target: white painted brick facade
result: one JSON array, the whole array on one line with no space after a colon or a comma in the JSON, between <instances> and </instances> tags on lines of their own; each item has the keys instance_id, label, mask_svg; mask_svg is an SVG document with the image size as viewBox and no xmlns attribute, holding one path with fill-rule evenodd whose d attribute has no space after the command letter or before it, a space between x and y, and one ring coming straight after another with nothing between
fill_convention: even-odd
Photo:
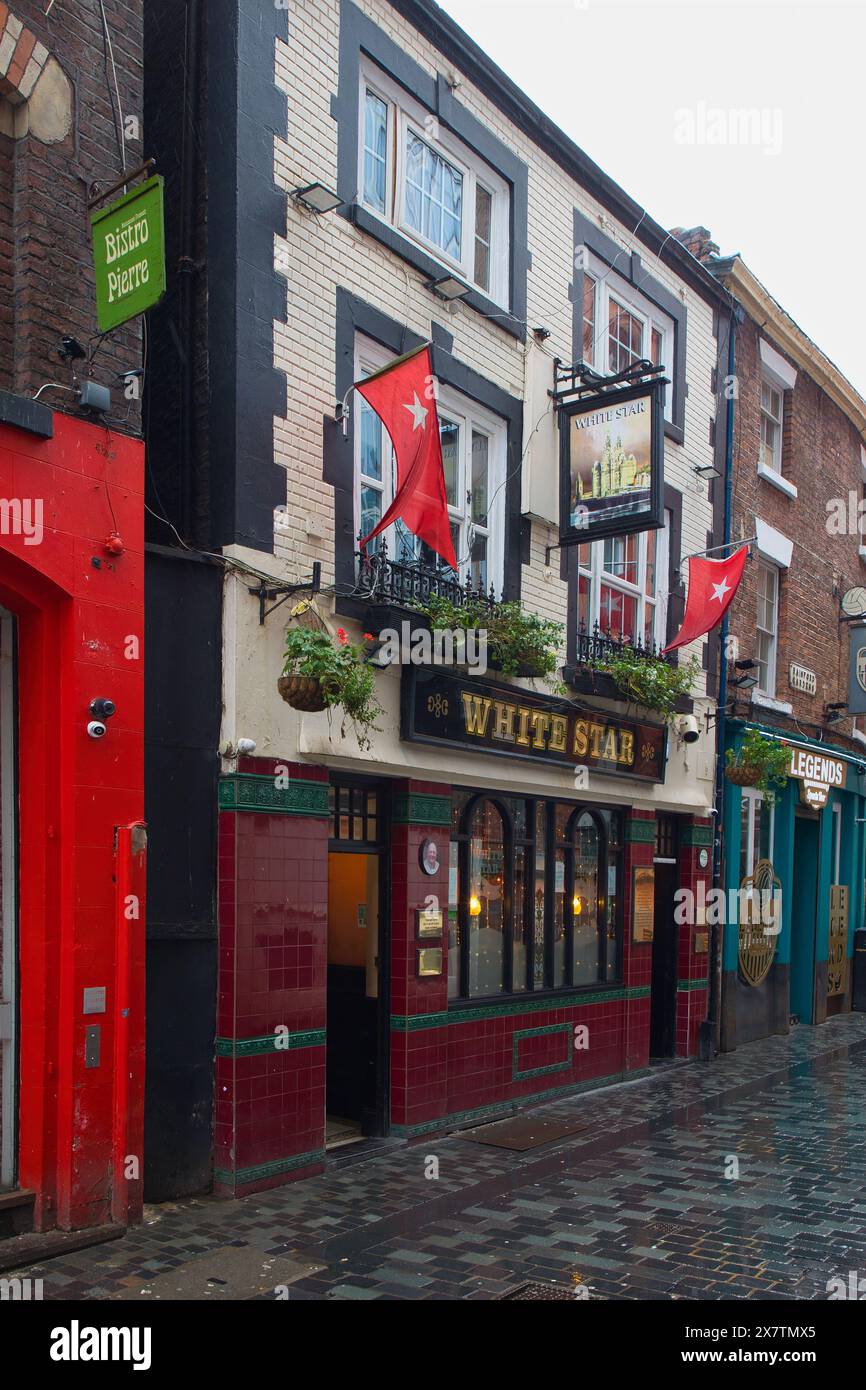
<instances>
[{"instance_id":1,"label":"white painted brick facade","mask_svg":"<svg viewBox=\"0 0 866 1390\"><path fill-rule=\"evenodd\" d=\"M287 516L276 532L274 560L264 563L283 579L301 579L320 560L325 587L333 582L333 489L322 480L322 418L335 408L335 308L339 285L426 338L433 318L454 335L453 355L513 396L525 398L525 345L467 305L446 306L432 297L420 272L341 216L308 214L288 196L292 189L317 180L336 188L338 130L330 109L338 83L339 0L307 0L289 10L289 43L276 43L275 81L287 98L288 128L274 147L274 177L286 194L286 234L274 246L275 264L286 280L286 322L274 324L274 361L287 378L287 420L274 420L274 457L286 470ZM703 550L712 521L706 483L696 478L693 466L711 462L710 425L715 406L711 383L716 356L712 309L626 227L619 225L542 150L532 142L459 72L455 97L521 158L529 168L528 234L532 260L527 289L527 325L544 325L551 335L543 346L550 356L572 361L573 214L575 206L625 249L640 253L645 271L686 303L688 318L684 448L666 440L665 477L683 494L682 553ZM258 610L239 581L227 581L227 628L238 669L227 679L226 735L257 736L261 754L339 756L350 751L339 739L336 717L331 742L325 716L297 717L280 702L274 691L284 622L273 618L265 633L257 626ZM527 608L564 622L567 590L559 578L558 551L549 570L544 563L545 546L558 540L553 527L532 523L531 563L522 569L522 599ZM429 750L399 743L396 728L396 679L391 672L378 681L391 713L373 751L376 760L392 770L442 768L443 758L429 758ZM452 73L452 66L384 0L358 0L359 6L426 71ZM704 807L711 799L711 741L703 739L689 751L684 804ZM670 802L674 788L670 785L635 800ZM489 776L490 759L462 759ZM261 554L236 550L237 554L262 567ZM531 787L534 775L518 769L517 781ZM507 760L496 759L496 775L508 777ZM671 784L679 756L672 740ZM350 742L354 763L367 763ZM540 769L548 785L559 778Z\"/></svg>"}]
</instances>

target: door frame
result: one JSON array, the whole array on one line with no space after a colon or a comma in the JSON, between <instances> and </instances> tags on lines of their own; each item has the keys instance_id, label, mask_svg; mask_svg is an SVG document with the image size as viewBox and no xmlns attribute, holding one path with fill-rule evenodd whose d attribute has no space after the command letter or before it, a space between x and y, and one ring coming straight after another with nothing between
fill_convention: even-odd
<instances>
[{"instance_id":1,"label":"door frame","mask_svg":"<svg viewBox=\"0 0 866 1390\"><path fill-rule=\"evenodd\" d=\"M374 792L378 795L377 836L376 842L328 839L328 853L354 853L375 854L379 861L379 920L378 953L379 965L375 1056L376 1080L375 1124L378 1138L390 1134L390 1098L391 1092L390 1055L391 951L391 795L389 782L385 779L332 771L329 777L329 787L345 786Z\"/></svg>"},{"instance_id":2,"label":"door frame","mask_svg":"<svg viewBox=\"0 0 866 1390\"><path fill-rule=\"evenodd\" d=\"M659 813L658 822L664 817L668 833L662 836L658 823L652 867L656 870L654 901L654 930L650 974L651 986L649 1056L655 1060L674 1058L677 1054L677 986L679 963L680 934L675 913L675 895L679 886L680 852L680 818L672 813ZM672 934L667 944L670 979L659 981L659 992L655 990L653 963L657 959L656 950L662 939L656 906L659 898L659 866L673 879L670 903ZM654 1031L663 1031L664 1051L653 1051ZM654 1030L654 1021L661 1015L662 1027Z\"/></svg>"},{"instance_id":3,"label":"door frame","mask_svg":"<svg viewBox=\"0 0 866 1390\"><path fill-rule=\"evenodd\" d=\"M8 1009L8 1037L0 1043L5 1053L0 1082L0 1132L0 1187L14 1187L17 1179L18 1138L19 1048L18 893L18 781L17 758L18 696L16 624L14 614L0 607L0 825L2 829L0 856L2 867L2 949L3 1009Z\"/></svg>"},{"instance_id":4,"label":"door frame","mask_svg":"<svg viewBox=\"0 0 866 1390\"><path fill-rule=\"evenodd\" d=\"M812 906L812 915L811 938L807 937L805 942L799 941L795 936L793 916L791 924L791 970L793 975L794 954L798 945L806 944L809 950L810 968L810 987L808 996L810 1000L810 1016L807 1021L800 1017L801 1025L804 1021L810 1026L815 1025L817 1013L817 983L816 979L818 918L821 881L820 869L821 865L820 854L822 825L820 812L809 808L796 806L794 810L794 825L792 839L792 851L794 866L797 861L796 847L798 822L812 823L816 829L818 858L816 863L814 900ZM789 1015L793 1012L789 985Z\"/></svg>"}]
</instances>

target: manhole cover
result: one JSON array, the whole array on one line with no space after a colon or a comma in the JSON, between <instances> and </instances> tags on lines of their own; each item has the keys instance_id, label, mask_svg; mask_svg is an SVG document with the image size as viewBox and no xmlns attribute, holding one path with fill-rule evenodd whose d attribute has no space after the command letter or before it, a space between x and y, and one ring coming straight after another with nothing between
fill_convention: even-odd
<instances>
[{"instance_id":1,"label":"manhole cover","mask_svg":"<svg viewBox=\"0 0 866 1390\"><path fill-rule=\"evenodd\" d=\"M520 1300L525 1301L560 1301L571 1300L575 1298L574 1290L564 1285L531 1282L510 1290L499 1296L502 1301Z\"/></svg>"}]
</instances>

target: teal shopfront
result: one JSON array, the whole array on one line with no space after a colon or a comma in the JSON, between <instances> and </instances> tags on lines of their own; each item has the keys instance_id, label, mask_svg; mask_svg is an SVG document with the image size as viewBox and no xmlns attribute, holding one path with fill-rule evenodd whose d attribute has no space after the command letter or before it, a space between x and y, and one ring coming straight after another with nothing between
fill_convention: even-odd
<instances>
[{"instance_id":1,"label":"teal shopfront","mask_svg":"<svg viewBox=\"0 0 866 1390\"><path fill-rule=\"evenodd\" d=\"M726 889L722 955L721 1050L805 1024L815 1025L851 1008L851 965L854 931L863 925L866 866L866 754L789 735L776 728L737 721L730 724L728 746L736 751L750 728L791 747L790 776L772 798L754 787L725 782L722 831L722 886Z\"/></svg>"}]
</instances>

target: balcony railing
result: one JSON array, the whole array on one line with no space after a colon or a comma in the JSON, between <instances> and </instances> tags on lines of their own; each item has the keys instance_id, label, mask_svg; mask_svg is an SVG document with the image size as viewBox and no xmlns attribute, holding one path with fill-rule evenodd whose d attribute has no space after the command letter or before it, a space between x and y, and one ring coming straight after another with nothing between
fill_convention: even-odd
<instances>
[{"instance_id":1,"label":"balcony railing","mask_svg":"<svg viewBox=\"0 0 866 1390\"><path fill-rule=\"evenodd\" d=\"M462 583L449 567L427 565L411 556L398 560L389 558L384 542L376 551L356 551L356 587L354 597L391 607L411 609L416 604L424 605L433 597L439 597L461 608L470 602L479 603L491 608L496 601L493 592Z\"/></svg>"},{"instance_id":2,"label":"balcony railing","mask_svg":"<svg viewBox=\"0 0 866 1390\"><path fill-rule=\"evenodd\" d=\"M584 623L579 626L576 644L576 664L582 666L594 666L601 662L609 660L629 650L639 658L671 660L663 656L661 647L653 641L649 645L645 645L640 636L618 636L602 630L596 622L589 630Z\"/></svg>"}]
</instances>

